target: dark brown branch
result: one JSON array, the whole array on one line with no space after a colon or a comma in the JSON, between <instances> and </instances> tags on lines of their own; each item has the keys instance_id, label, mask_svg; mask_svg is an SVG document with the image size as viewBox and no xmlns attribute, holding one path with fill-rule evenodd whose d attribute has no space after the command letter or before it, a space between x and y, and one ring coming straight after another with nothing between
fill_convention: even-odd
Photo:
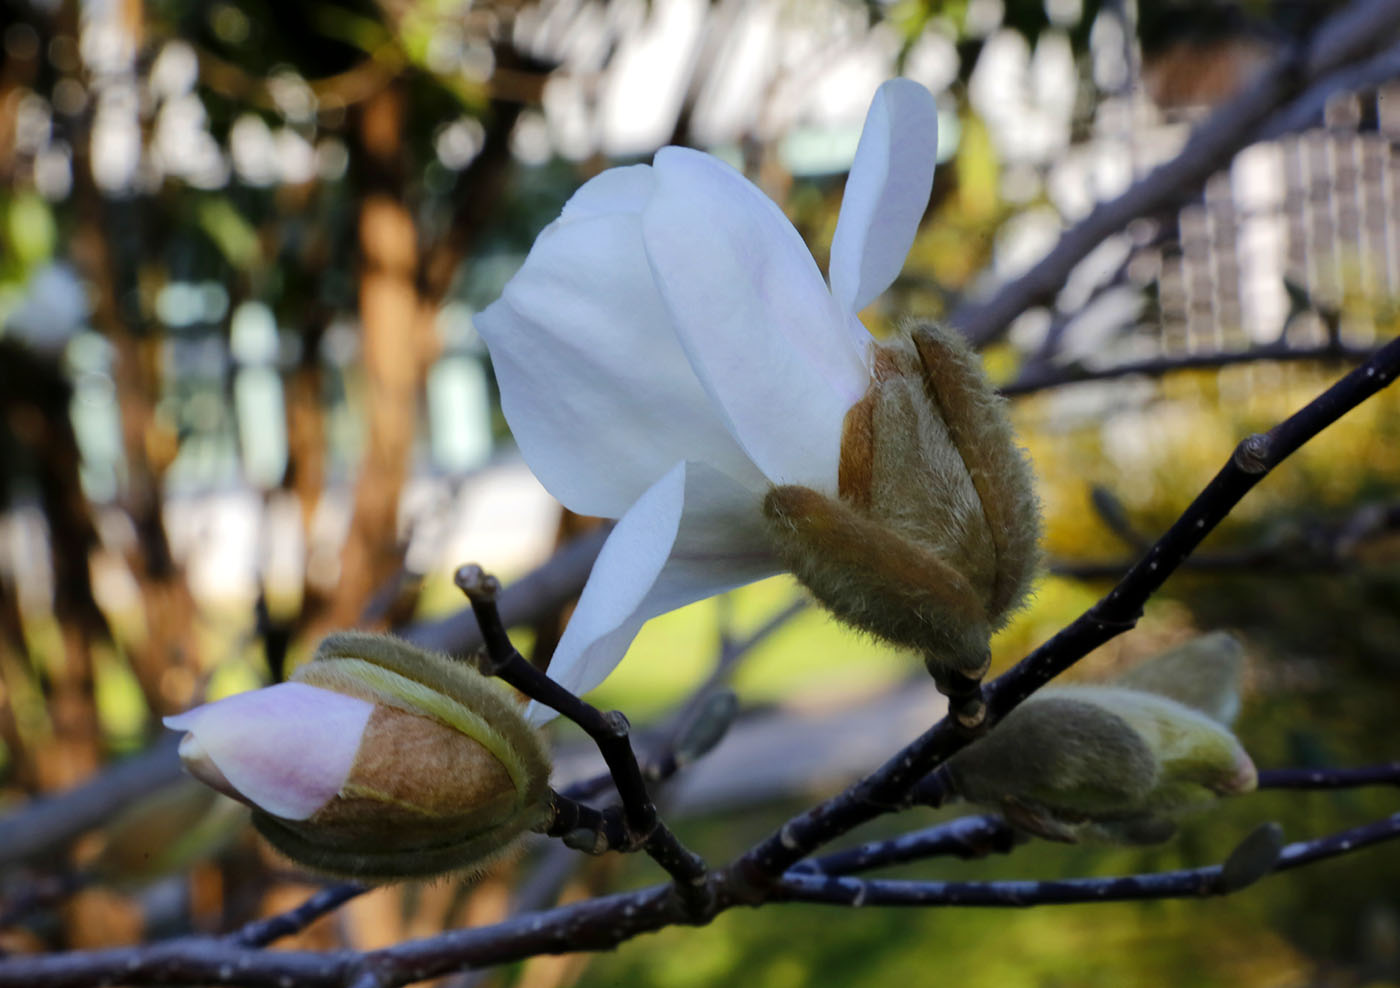
<instances>
[{"instance_id":1,"label":"dark brown branch","mask_svg":"<svg viewBox=\"0 0 1400 988\"><path fill-rule=\"evenodd\" d=\"M852 903L862 888L867 902L936 904L926 883L860 883L853 879L786 873L789 866L858 824L909 802L913 786L968 739L945 719L892 758L886 765L842 794L797 817L711 881L712 896L687 902L668 884L517 917L493 926L451 932L366 954L265 951L203 936L122 949L0 960L0 987L52 988L118 981L129 984L224 983L303 986L392 985L540 954L606 949L642 933L674 924L703 921L734 905L782 899ZM1261 478L1292 452L1346 412L1393 381L1400 366L1400 340L1391 342L1305 407L1267 433L1249 437L1179 519L1109 594L1007 673L985 687L991 720L997 719L1093 648L1134 625L1147 599ZM1035 883L1042 903L1220 893L1220 869L1202 870L1111 880ZM1400 836L1399 814L1385 820L1283 849L1276 870L1298 867ZM981 887L988 904L1025 904L1026 885L1001 883L967 883ZM505 635L492 605L487 635Z\"/></svg>"},{"instance_id":2,"label":"dark brown branch","mask_svg":"<svg viewBox=\"0 0 1400 988\"><path fill-rule=\"evenodd\" d=\"M1349 769L1296 768L1263 770L1259 772L1258 789L1318 790L1343 789L1383 785L1400 786L1400 761Z\"/></svg>"},{"instance_id":3,"label":"dark brown branch","mask_svg":"<svg viewBox=\"0 0 1400 988\"><path fill-rule=\"evenodd\" d=\"M131 984L227 983L271 988L294 984L302 988L342 988L360 985L396 986L466 969L478 968L543 954L607 950L640 934L693 920L667 886L655 886L516 917L495 925L454 931L360 955L345 951L321 953L264 950L238 946L213 937L191 937L136 947L0 960L0 988L84 988L103 981ZM793 871L779 877L773 885L775 901L823 902L840 905L1016 906L1223 894L1220 866L1122 878L1029 882L942 883L863 880ZM1400 813L1377 822L1282 848L1274 872L1297 868L1400 837ZM707 918L741 903L739 899L721 894L707 913Z\"/></svg>"},{"instance_id":4,"label":"dark brown branch","mask_svg":"<svg viewBox=\"0 0 1400 988\"><path fill-rule=\"evenodd\" d=\"M1025 840L1001 816L980 815L960 818L887 840L867 842L856 847L799 863L789 873L835 876L860 872L933 857L950 856L966 859L978 859L994 853L1008 853Z\"/></svg>"},{"instance_id":5,"label":"dark brown branch","mask_svg":"<svg viewBox=\"0 0 1400 988\"><path fill-rule=\"evenodd\" d=\"M1394 381L1400 366L1400 338L1380 347L1373 356L1322 393L1316 399L1266 433L1250 436L1240 442L1230 459L1180 517L1104 598L988 687L989 703L999 718L1027 696L1091 650L1135 624L1146 601L1257 483L1281 462L1341 416Z\"/></svg>"},{"instance_id":6,"label":"dark brown branch","mask_svg":"<svg viewBox=\"0 0 1400 988\"><path fill-rule=\"evenodd\" d=\"M945 882L935 881L877 880L789 871L775 883L773 900L868 906L924 906L1026 907L1042 905L1215 896L1238 892L1238 887L1223 879L1221 865L1134 876L1037 881ZM1284 846L1273 871L1284 871L1400 837L1400 813L1386 819L1313 840Z\"/></svg>"},{"instance_id":7,"label":"dark brown branch","mask_svg":"<svg viewBox=\"0 0 1400 988\"><path fill-rule=\"evenodd\" d=\"M1015 318L1034 306L1049 301L1061 290L1074 267L1108 236L1124 228L1133 220L1177 205L1191 195L1238 151L1252 143L1276 111L1298 98L1306 100L1306 87L1320 83L1326 86L1326 77L1371 55L1394 39L1395 26L1400 23L1400 0L1373 0L1353 3L1326 21L1305 48L1288 50L1262 72L1255 82L1197 126L1180 153L1148 174L1115 199L1098 205L1089 215L1065 232L1051 252L1020 277L1006 284L985 302L961 306L950 321L980 346L1000 337Z\"/></svg>"},{"instance_id":8,"label":"dark brown branch","mask_svg":"<svg viewBox=\"0 0 1400 988\"><path fill-rule=\"evenodd\" d=\"M487 575L479 566L469 565L458 568L453 579L470 601L485 640L486 658L482 663L482 671L499 678L533 700L551 708L579 725L596 744L618 789L632 847L640 847L672 876L680 893L695 907L700 909L708 870L702 858L685 848L660 819L630 743L630 725L620 710L604 713L576 696L529 663L512 645L496 605L499 584L494 577Z\"/></svg>"},{"instance_id":9,"label":"dark brown branch","mask_svg":"<svg viewBox=\"0 0 1400 988\"><path fill-rule=\"evenodd\" d=\"M551 819L544 832L547 836L558 837L569 847L591 854L600 854L611 850L626 851L635 850L635 840L622 817L619 808L611 807L606 810L600 810L555 792L551 797Z\"/></svg>"},{"instance_id":10,"label":"dark brown branch","mask_svg":"<svg viewBox=\"0 0 1400 988\"><path fill-rule=\"evenodd\" d=\"M841 875L939 856L950 855L966 859L983 857L991 853L1008 853L1024 838L1000 816L980 815L961 818L886 840L869 842L850 849L799 863L790 871L806 874ZM1381 785L1400 786L1400 761L1349 769L1266 769L1259 773L1258 789L1326 790ZM946 786L935 772L913 789L914 802L937 806L946 798Z\"/></svg>"}]
</instances>

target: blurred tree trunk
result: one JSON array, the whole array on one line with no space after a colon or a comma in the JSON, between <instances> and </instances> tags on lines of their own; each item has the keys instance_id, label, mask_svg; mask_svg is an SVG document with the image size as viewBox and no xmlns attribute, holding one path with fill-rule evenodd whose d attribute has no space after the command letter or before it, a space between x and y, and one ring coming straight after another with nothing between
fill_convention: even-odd
<instances>
[{"instance_id":1,"label":"blurred tree trunk","mask_svg":"<svg viewBox=\"0 0 1400 988\"><path fill-rule=\"evenodd\" d=\"M365 620L365 607L377 592L388 593L401 574L403 547L397 538L399 498L410 468L419 400L429 366L437 355L436 318L461 262L470 252L476 235L498 202L510 167L509 137L522 107L518 98L491 101L482 151L458 178L451 216L444 231L424 247L414 217L404 203L411 200L405 187L405 86L401 80L364 101L352 150L363 193L358 233L362 262L359 290L367 412L367 446L356 487L351 525L341 557L340 580L324 619L309 621L315 630L351 626ZM538 98L548 66L508 48L497 49L497 61L531 81L529 95ZM307 414L298 425L309 432L318 425ZM303 386L314 386L309 374Z\"/></svg>"},{"instance_id":2,"label":"blurred tree trunk","mask_svg":"<svg viewBox=\"0 0 1400 988\"><path fill-rule=\"evenodd\" d=\"M418 399L426 368L426 348L418 317L419 299L415 281L418 262L417 230L403 200L405 94L401 82L374 95L361 109L355 152L365 191L359 215L358 236L362 261L359 290L365 394L367 444L355 489L353 515L341 558L340 577L324 623L336 627L356 626L366 601L400 569L401 550L397 536L399 498L411 463Z\"/></svg>"},{"instance_id":3,"label":"blurred tree trunk","mask_svg":"<svg viewBox=\"0 0 1400 988\"><path fill-rule=\"evenodd\" d=\"M41 789L63 788L80 780L97 768L101 746L95 703L92 657L93 640L110 638L105 619L94 598L89 569L90 554L99 541L79 476L80 455L69 417L71 389L56 362L19 345L0 340L0 402L12 455L23 455L47 523L53 579L53 612L62 644L61 659L44 667L53 737L34 750L36 779Z\"/></svg>"},{"instance_id":4,"label":"blurred tree trunk","mask_svg":"<svg viewBox=\"0 0 1400 988\"><path fill-rule=\"evenodd\" d=\"M163 519L163 475L177 453L178 439L170 425L160 422L155 409L161 395L160 338L157 330L133 331L132 321L144 322L139 313L124 313L119 299L138 297L136 271L126 271L109 241L108 231L119 229L128 237L137 229L113 216L115 209L148 208L150 204L115 206L105 200L95 186L86 161L74 160L75 194L83 204L71 254L95 289L93 323L115 348L114 380L121 421L125 474L121 502L139 537L126 561L139 587L145 621L145 641L129 646L134 673L151 710L161 714L189 706L197 684L197 646L194 630L195 606L182 570L173 557Z\"/></svg>"}]
</instances>

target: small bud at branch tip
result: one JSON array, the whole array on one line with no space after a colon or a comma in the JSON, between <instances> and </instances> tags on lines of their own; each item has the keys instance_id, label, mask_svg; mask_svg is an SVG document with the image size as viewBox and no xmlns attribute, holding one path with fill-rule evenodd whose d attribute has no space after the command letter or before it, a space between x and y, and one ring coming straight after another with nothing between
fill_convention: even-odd
<instances>
[{"instance_id":1,"label":"small bud at branch tip","mask_svg":"<svg viewBox=\"0 0 1400 988\"><path fill-rule=\"evenodd\" d=\"M454 583L470 600L490 601L495 599L501 588L497 578L489 574L478 564L465 564L457 569L454 575Z\"/></svg>"}]
</instances>

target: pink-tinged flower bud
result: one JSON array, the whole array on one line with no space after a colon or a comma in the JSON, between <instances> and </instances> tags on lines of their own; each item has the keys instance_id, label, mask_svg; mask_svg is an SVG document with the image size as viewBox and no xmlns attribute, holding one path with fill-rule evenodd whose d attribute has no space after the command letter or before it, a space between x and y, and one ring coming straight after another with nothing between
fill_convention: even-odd
<instances>
[{"instance_id":1,"label":"pink-tinged flower bud","mask_svg":"<svg viewBox=\"0 0 1400 988\"><path fill-rule=\"evenodd\" d=\"M519 705L504 687L467 665L384 636L342 632L323 640L313 660L298 669L291 682L239 695L166 719L167 726L188 731L179 749L188 770L203 782L253 807L257 829L283 854L317 871L369 879L395 879L480 867L505 850L521 833L542 823L547 813L549 761L536 731L524 721Z\"/></svg>"},{"instance_id":2,"label":"pink-tinged flower bud","mask_svg":"<svg viewBox=\"0 0 1400 988\"><path fill-rule=\"evenodd\" d=\"M803 486L777 486L764 502L770 533L785 563L824 605L845 621L896 644L921 650L935 676L948 671L979 679L989 660L989 640L1024 598L1038 560L1039 509L1028 464L1014 437L1003 402L983 373L979 360L958 334L920 323L896 340L875 347L870 389L846 414L839 467L839 500Z\"/></svg>"},{"instance_id":3,"label":"pink-tinged flower bud","mask_svg":"<svg viewBox=\"0 0 1400 988\"><path fill-rule=\"evenodd\" d=\"M1217 797L1251 791L1258 781L1252 761L1234 736L1216 721L1173 700L1137 690L1088 686L1044 690L1022 703L987 735L948 760L947 771L957 792L970 801L999 808L1016 826L1048 839L1071 842L1097 840L1118 843L1157 843L1172 836L1179 816L1213 802Z\"/></svg>"}]
</instances>

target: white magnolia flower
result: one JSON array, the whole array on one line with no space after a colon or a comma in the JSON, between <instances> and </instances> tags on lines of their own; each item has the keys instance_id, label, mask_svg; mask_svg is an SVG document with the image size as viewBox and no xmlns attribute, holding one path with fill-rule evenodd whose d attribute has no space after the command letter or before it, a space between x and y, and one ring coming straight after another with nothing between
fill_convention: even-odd
<instances>
[{"instance_id":1,"label":"white magnolia flower","mask_svg":"<svg viewBox=\"0 0 1400 988\"><path fill-rule=\"evenodd\" d=\"M551 493L574 512L617 519L552 660L550 675L576 693L594 688L615 668L643 623L654 616L783 570L764 530L761 502L773 484L798 484L835 497L843 419L869 386L871 337L856 315L889 286L901 269L930 194L936 150L936 106L930 93L910 80L884 83L873 100L852 166L831 250L829 288L800 236L773 202L735 170L710 155L677 147L660 149L652 164L610 169L586 183L538 238L523 266L477 323L493 358L505 415L528 463Z\"/></svg>"}]
</instances>

